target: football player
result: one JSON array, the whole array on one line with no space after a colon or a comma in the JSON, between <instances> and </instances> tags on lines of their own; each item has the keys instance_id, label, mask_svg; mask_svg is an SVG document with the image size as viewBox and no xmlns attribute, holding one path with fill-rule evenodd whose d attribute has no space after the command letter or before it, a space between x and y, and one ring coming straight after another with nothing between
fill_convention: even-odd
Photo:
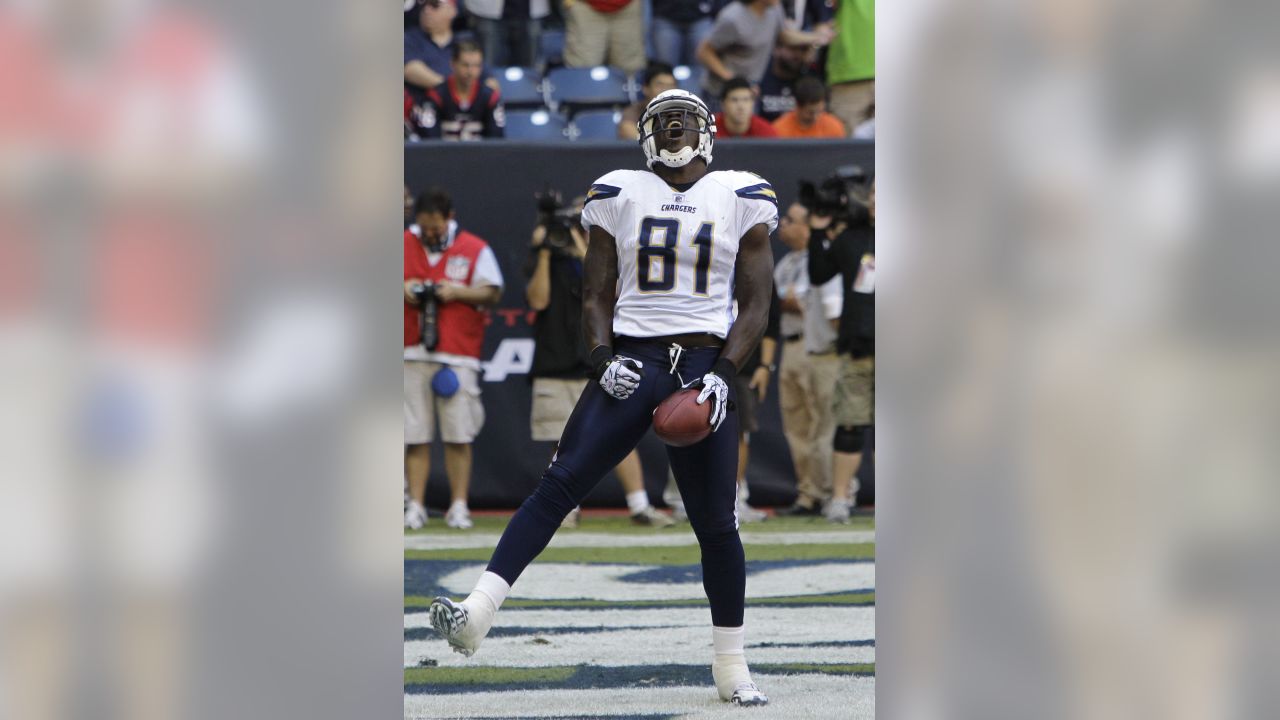
<instances>
[{"instance_id":1,"label":"football player","mask_svg":"<svg viewBox=\"0 0 1280 720\"><path fill-rule=\"evenodd\" d=\"M744 655L745 561L735 513L739 425L733 402L735 374L762 339L770 307L773 261L768 237L777 224L777 197L768 182L753 173L731 171L708 172L716 131L711 112L695 94L671 89L652 99L639 121L640 143L650 170L617 170L604 175L590 187L581 220L590 233L585 263L583 325L597 382L583 393L566 426L556 454L535 491L513 516L474 591L462 602L437 597L429 610L432 624L458 652L469 656L478 648L513 583L550 540L563 519L636 444L651 425L652 412L663 399L684 387L699 387L698 403L711 403L709 437L689 447L668 447L669 459L701 550L703 582L712 614L713 674L720 699L743 705L763 705L769 700L752 681Z\"/></svg>"}]
</instances>

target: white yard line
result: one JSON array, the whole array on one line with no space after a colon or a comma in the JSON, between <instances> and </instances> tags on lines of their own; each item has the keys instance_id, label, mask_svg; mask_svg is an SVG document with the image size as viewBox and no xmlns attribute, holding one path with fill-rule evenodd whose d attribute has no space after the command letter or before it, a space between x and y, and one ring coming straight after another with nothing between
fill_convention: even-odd
<instances>
[{"instance_id":1,"label":"white yard line","mask_svg":"<svg viewBox=\"0 0 1280 720\"><path fill-rule=\"evenodd\" d=\"M720 702L709 680L705 687L671 687L606 689L479 691L466 693L414 694L405 696L405 717L414 719L585 716L607 718L612 715L669 714L684 718L733 718L743 720L745 712L753 720L869 720L875 717L875 678L811 675L765 676L755 678L772 700L767 707L743 709Z\"/></svg>"},{"instance_id":2,"label":"white yard line","mask_svg":"<svg viewBox=\"0 0 1280 720\"><path fill-rule=\"evenodd\" d=\"M664 573L665 566L535 562L527 568L512 591L512 598L548 600L593 599L615 602L659 600L698 600L706 597L702 581L682 573L675 577L658 576L640 580L635 577L645 573ZM872 589L875 584L875 563L849 563L825 562L787 567L774 567L748 574L746 581L747 597L762 598L830 594ZM439 583L451 595L467 596L485 570L485 564L478 563L456 569L439 579Z\"/></svg>"},{"instance_id":3,"label":"white yard line","mask_svg":"<svg viewBox=\"0 0 1280 720\"><path fill-rule=\"evenodd\" d=\"M557 533L550 542L550 547L566 548L628 547L632 546L661 547L689 546L698 544L692 531L659 530L649 534L627 534L568 531ZM875 530L847 531L755 532L745 531L740 533L744 545L759 544L782 545L805 544L858 544L875 542ZM490 548L495 547L500 537L497 533L460 533L445 535L411 535L404 538L405 550L436 550Z\"/></svg>"},{"instance_id":4,"label":"white yard line","mask_svg":"<svg viewBox=\"0 0 1280 720\"><path fill-rule=\"evenodd\" d=\"M530 667L586 664L607 666L630 665L709 664L712 655L709 612L703 608L603 610L527 610L511 608L500 612L497 625L509 627L542 627L623 628L599 632L487 638L478 653L469 659L453 652L440 637L406 642L404 648L405 667L416 667L422 660L431 660L441 667ZM802 608L747 608L746 618L748 663L875 663L874 646L814 646L810 643L872 640L875 636L875 607L837 607L827 606ZM425 614L406 615L406 628L429 627ZM788 644L796 647L760 647L761 643Z\"/></svg>"}]
</instances>

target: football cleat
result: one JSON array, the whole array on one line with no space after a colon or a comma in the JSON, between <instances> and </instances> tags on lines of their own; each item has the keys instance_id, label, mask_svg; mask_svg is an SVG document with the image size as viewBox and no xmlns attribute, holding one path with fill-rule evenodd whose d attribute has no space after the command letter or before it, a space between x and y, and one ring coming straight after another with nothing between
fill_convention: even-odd
<instances>
[{"instance_id":1,"label":"football cleat","mask_svg":"<svg viewBox=\"0 0 1280 720\"><path fill-rule=\"evenodd\" d=\"M674 525L675 521L670 517L658 511L653 506L649 506L642 511L631 516L632 523L636 525L647 526L657 528L662 528Z\"/></svg>"},{"instance_id":2,"label":"football cleat","mask_svg":"<svg viewBox=\"0 0 1280 720\"><path fill-rule=\"evenodd\" d=\"M746 707L767 705L770 699L752 682L742 682L735 687L732 693L729 701L733 704Z\"/></svg>"},{"instance_id":3,"label":"football cleat","mask_svg":"<svg viewBox=\"0 0 1280 720\"><path fill-rule=\"evenodd\" d=\"M467 657L472 656L478 648L491 626L496 612L486 603L480 603L481 607L468 607L465 602L456 603L446 597L437 597L432 603L429 609L430 622L435 630L446 639L453 650Z\"/></svg>"}]
</instances>

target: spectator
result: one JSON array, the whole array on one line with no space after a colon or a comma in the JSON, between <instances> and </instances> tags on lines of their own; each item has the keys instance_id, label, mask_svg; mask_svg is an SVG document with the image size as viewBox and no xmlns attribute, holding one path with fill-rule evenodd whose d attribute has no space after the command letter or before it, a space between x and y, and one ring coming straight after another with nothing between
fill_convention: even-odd
<instances>
[{"instance_id":1,"label":"spectator","mask_svg":"<svg viewBox=\"0 0 1280 720\"><path fill-rule=\"evenodd\" d=\"M565 64L569 67L590 67L607 64L632 73L646 66L641 9L642 0L565 0L566 29L564 55Z\"/></svg>"},{"instance_id":2,"label":"spectator","mask_svg":"<svg viewBox=\"0 0 1280 720\"><path fill-rule=\"evenodd\" d=\"M734 78L725 83L723 95L721 99L722 111L715 114L714 119L717 131L717 139L740 137L776 137L777 133L769 123L754 114L755 96L750 83L742 78Z\"/></svg>"},{"instance_id":3,"label":"spectator","mask_svg":"<svg viewBox=\"0 0 1280 720\"><path fill-rule=\"evenodd\" d=\"M875 271L875 198L873 185L864 211L854 198L850 200L850 212L837 214L836 218L820 216L816 210L811 218L812 235L809 248L809 271L811 283L825 283L840 274L842 283L843 297L837 344L840 365L835 388L833 411L837 428L833 440L832 499L827 508L826 518L833 522L847 522L856 492L854 485L865 442L874 422L875 327L874 308Z\"/></svg>"},{"instance_id":4,"label":"spectator","mask_svg":"<svg viewBox=\"0 0 1280 720\"><path fill-rule=\"evenodd\" d=\"M545 211L532 237L532 252L526 296L529 306L537 312L534 332L536 344L531 370L532 388L531 434L534 441L558 442L572 412L591 377L592 370L582 330L582 263L587 247L587 235L579 223L584 197L575 202L573 218ZM671 518L652 507L643 482L643 471L637 451L633 449L615 470L624 489L628 509L634 524L660 528L674 524ZM561 526L577 527L581 508L575 508L565 519Z\"/></svg>"},{"instance_id":5,"label":"spectator","mask_svg":"<svg viewBox=\"0 0 1280 720\"><path fill-rule=\"evenodd\" d=\"M831 110L851 131L870 117L874 103L875 45L874 0L842 0L836 12L835 21L838 31L829 50L827 61L827 80L831 85Z\"/></svg>"},{"instance_id":6,"label":"spectator","mask_svg":"<svg viewBox=\"0 0 1280 720\"><path fill-rule=\"evenodd\" d=\"M467 501L472 461L471 445L483 425L484 414L479 385L480 356L486 321L484 307L496 303L501 295L503 279L493 252L483 240L458 228L449 195L440 189L430 189L417 198L414 224L404 233L404 404L405 472L409 484L410 500L405 513L405 527L418 528L426 522L425 493L430 467L430 447L434 434L434 418L437 413L452 501L445 516L448 527L463 529L472 527Z\"/></svg>"},{"instance_id":7,"label":"spectator","mask_svg":"<svg viewBox=\"0 0 1280 720\"><path fill-rule=\"evenodd\" d=\"M806 516L821 514L822 505L831 497L832 439L835 427L832 402L839 365L835 350L836 330L842 307L842 290L840 278L833 278L819 287L811 287L808 276L809 210L795 202L780 219L778 235L791 250L777 263L774 276L781 303L781 330L783 345L779 390L783 429L795 467L798 495L794 505L780 511L779 515Z\"/></svg>"},{"instance_id":8,"label":"spectator","mask_svg":"<svg viewBox=\"0 0 1280 720\"><path fill-rule=\"evenodd\" d=\"M795 30L786 24L778 0L751 0L728 5L718 14L710 32L698 48L697 58L706 68L702 82L708 96L718 98L722 95L723 84L734 77L743 77L756 84L763 76L776 43L792 44L823 45L830 41L830 30L811 33Z\"/></svg>"},{"instance_id":9,"label":"spectator","mask_svg":"<svg viewBox=\"0 0 1280 720\"><path fill-rule=\"evenodd\" d=\"M649 102L659 94L677 87L673 68L668 64L660 62L650 62L645 70L642 88L643 98L624 109L617 130L618 139L636 141L639 137L638 122Z\"/></svg>"},{"instance_id":10,"label":"spectator","mask_svg":"<svg viewBox=\"0 0 1280 720\"><path fill-rule=\"evenodd\" d=\"M792 26L804 30L819 30L825 26L829 31L834 14L833 5L835 0L783 0L782 4L785 17Z\"/></svg>"},{"instance_id":11,"label":"spectator","mask_svg":"<svg viewBox=\"0 0 1280 720\"><path fill-rule=\"evenodd\" d=\"M404 76L406 85L416 104L424 101L426 91L439 85L451 71L450 67L454 38L452 23L457 15L456 0L421 0L417 26L404 30Z\"/></svg>"},{"instance_id":12,"label":"spectator","mask_svg":"<svg viewBox=\"0 0 1280 720\"><path fill-rule=\"evenodd\" d=\"M465 0L465 7L471 17L472 25L490 65L501 67L511 65L529 67L536 64L543 20L549 15L550 7L548 0Z\"/></svg>"},{"instance_id":13,"label":"spectator","mask_svg":"<svg viewBox=\"0 0 1280 720\"><path fill-rule=\"evenodd\" d=\"M760 344L739 370L734 380L735 386L736 409L739 416L739 437L736 514L740 522L757 522L767 519L766 513L748 504L749 490L746 474L749 463L750 435L759 429L759 408L766 398L770 378L777 373L776 356L780 331L780 300L775 290L772 294L766 329Z\"/></svg>"},{"instance_id":14,"label":"spectator","mask_svg":"<svg viewBox=\"0 0 1280 720\"><path fill-rule=\"evenodd\" d=\"M826 88L819 79L812 77L804 77L796 82L795 91L796 108L777 119L773 125L779 136L791 138L843 138L847 136L844 126L836 116L826 111Z\"/></svg>"},{"instance_id":15,"label":"spectator","mask_svg":"<svg viewBox=\"0 0 1280 720\"><path fill-rule=\"evenodd\" d=\"M483 64L483 54L479 45L470 40L462 40L453 45L452 73L440 87L430 90L417 118L418 135L425 138L440 138L457 141L470 141L485 138L500 138L504 136L505 116L499 91L480 81Z\"/></svg>"},{"instance_id":16,"label":"spectator","mask_svg":"<svg viewBox=\"0 0 1280 720\"><path fill-rule=\"evenodd\" d=\"M862 122L854 130L852 138L866 140L874 140L875 136L875 107L873 103L869 110L870 117Z\"/></svg>"},{"instance_id":17,"label":"spectator","mask_svg":"<svg viewBox=\"0 0 1280 720\"><path fill-rule=\"evenodd\" d=\"M813 49L808 44L795 44L779 43L774 49L769 67L760 81L759 94L758 115L771 123L779 117L795 108L794 83L808 70L808 62Z\"/></svg>"},{"instance_id":18,"label":"spectator","mask_svg":"<svg viewBox=\"0 0 1280 720\"><path fill-rule=\"evenodd\" d=\"M701 41L711 29L713 17L711 0L654 0L651 34L655 60L673 65L694 65L697 61L697 49Z\"/></svg>"}]
</instances>

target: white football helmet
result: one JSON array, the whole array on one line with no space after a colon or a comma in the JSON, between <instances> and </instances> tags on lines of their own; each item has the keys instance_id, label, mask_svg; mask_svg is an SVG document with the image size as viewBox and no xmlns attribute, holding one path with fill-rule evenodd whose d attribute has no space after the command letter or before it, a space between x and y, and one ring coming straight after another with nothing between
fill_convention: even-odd
<instances>
[{"instance_id":1,"label":"white football helmet","mask_svg":"<svg viewBox=\"0 0 1280 720\"><path fill-rule=\"evenodd\" d=\"M650 101L637 124L639 132L639 142L645 154L647 164L651 169L658 161L669 167L682 167L697 156L703 157L708 165L712 162L712 150L716 133L714 119L705 103L694 94L678 89L671 89L660 94ZM657 148L657 135L663 131L659 121L661 114L682 110L686 116L683 125L687 132L698 132L698 141L694 147L685 147L675 153Z\"/></svg>"}]
</instances>

